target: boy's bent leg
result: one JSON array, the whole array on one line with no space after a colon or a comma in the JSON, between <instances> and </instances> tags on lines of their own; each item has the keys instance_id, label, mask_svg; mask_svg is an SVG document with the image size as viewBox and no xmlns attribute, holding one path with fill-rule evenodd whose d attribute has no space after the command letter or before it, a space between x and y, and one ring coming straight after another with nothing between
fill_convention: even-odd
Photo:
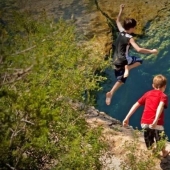
<instances>
[{"instance_id":1,"label":"boy's bent leg","mask_svg":"<svg viewBox=\"0 0 170 170\"><path fill-rule=\"evenodd\" d=\"M170 151L169 151L164 148L162 150L162 157L164 157L164 158L168 156L170 152Z\"/></svg>"},{"instance_id":2,"label":"boy's bent leg","mask_svg":"<svg viewBox=\"0 0 170 170\"><path fill-rule=\"evenodd\" d=\"M117 69L114 70L116 79L117 79L117 81L109 92L106 93L106 104L109 105L110 105L113 94L118 90L121 85L125 83L127 78L124 78L123 76L125 71L124 66L123 68Z\"/></svg>"},{"instance_id":3,"label":"boy's bent leg","mask_svg":"<svg viewBox=\"0 0 170 170\"><path fill-rule=\"evenodd\" d=\"M146 128L144 130L144 140L147 148L150 149L151 149L154 143L154 129Z\"/></svg>"},{"instance_id":4,"label":"boy's bent leg","mask_svg":"<svg viewBox=\"0 0 170 170\"><path fill-rule=\"evenodd\" d=\"M129 70L130 70L141 65L143 61L141 58L133 56L131 56L132 61L129 65Z\"/></svg>"},{"instance_id":5,"label":"boy's bent leg","mask_svg":"<svg viewBox=\"0 0 170 170\"><path fill-rule=\"evenodd\" d=\"M157 145L161 145L157 147L161 147L162 155L162 157L165 157L169 155L170 151L169 151L165 149L166 141L166 136L164 131L160 130L155 130L155 137L157 144ZM160 144L159 141L160 141L162 140L162 141Z\"/></svg>"},{"instance_id":6,"label":"boy's bent leg","mask_svg":"<svg viewBox=\"0 0 170 170\"><path fill-rule=\"evenodd\" d=\"M127 65L125 65L125 70L123 78L124 77L125 78L129 76L129 66Z\"/></svg>"},{"instance_id":7,"label":"boy's bent leg","mask_svg":"<svg viewBox=\"0 0 170 170\"><path fill-rule=\"evenodd\" d=\"M141 65L141 63L140 62L136 62L128 66L129 70L130 70Z\"/></svg>"},{"instance_id":8,"label":"boy's bent leg","mask_svg":"<svg viewBox=\"0 0 170 170\"><path fill-rule=\"evenodd\" d=\"M117 91L119 87L122 87L120 86L124 83L120 81L117 81L112 88L111 91L107 92L106 95L106 104L109 105L110 105L113 94Z\"/></svg>"}]
</instances>

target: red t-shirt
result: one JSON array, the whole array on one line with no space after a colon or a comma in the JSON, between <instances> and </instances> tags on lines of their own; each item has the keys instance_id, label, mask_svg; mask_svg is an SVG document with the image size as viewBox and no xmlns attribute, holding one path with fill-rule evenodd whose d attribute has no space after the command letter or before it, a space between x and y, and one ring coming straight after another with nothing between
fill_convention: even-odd
<instances>
[{"instance_id":1,"label":"red t-shirt","mask_svg":"<svg viewBox=\"0 0 170 170\"><path fill-rule=\"evenodd\" d=\"M138 101L138 102L140 105L144 105L145 106L144 109L143 114L141 119L141 123L146 124L152 124L155 118L156 112L158 106L161 101L164 102L165 106L166 109L168 104L168 99L167 95L162 92L163 91L157 90L153 89L155 90L151 90L145 93ZM163 111L159 118L157 125L163 125L164 123L164 111Z\"/></svg>"}]
</instances>

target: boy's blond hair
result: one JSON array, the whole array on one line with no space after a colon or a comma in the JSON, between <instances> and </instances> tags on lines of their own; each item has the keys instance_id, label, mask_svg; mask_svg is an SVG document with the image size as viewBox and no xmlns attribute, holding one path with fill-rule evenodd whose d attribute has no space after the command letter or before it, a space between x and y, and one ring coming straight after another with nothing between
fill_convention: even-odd
<instances>
[{"instance_id":1,"label":"boy's blond hair","mask_svg":"<svg viewBox=\"0 0 170 170\"><path fill-rule=\"evenodd\" d=\"M167 82L167 81L166 77L160 74L155 76L154 76L153 80L153 84L154 88L161 88L165 86L166 86Z\"/></svg>"}]
</instances>

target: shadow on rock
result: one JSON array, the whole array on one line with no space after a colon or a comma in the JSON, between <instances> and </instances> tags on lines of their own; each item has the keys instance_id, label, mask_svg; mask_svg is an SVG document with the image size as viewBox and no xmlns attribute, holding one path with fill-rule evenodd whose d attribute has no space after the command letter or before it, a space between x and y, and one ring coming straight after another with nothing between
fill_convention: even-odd
<instances>
[{"instance_id":1,"label":"shadow on rock","mask_svg":"<svg viewBox=\"0 0 170 170\"><path fill-rule=\"evenodd\" d=\"M160 166L162 170L170 170L170 155L166 156L168 157L162 159L160 163Z\"/></svg>"}]
</instances>

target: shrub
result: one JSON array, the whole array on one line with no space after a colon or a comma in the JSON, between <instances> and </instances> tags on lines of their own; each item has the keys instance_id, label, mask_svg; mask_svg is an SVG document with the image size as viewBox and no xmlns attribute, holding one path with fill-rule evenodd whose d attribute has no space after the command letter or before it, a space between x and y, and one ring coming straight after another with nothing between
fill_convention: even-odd
<instances>
[{"instance_id":1,"label":"shrub","mask_svg":"<svg viewBox=\"0 0 170 170\"><path fill-rule=\"evenodd\" d=\"M0 134L0 167L4 169L62 169L89 169L99 169L101 165L99 159L101 152L104 148L104 144L98 139L101 133L101 129L90 129L84 119L84 110L75 110L69 102L71 100L83 102L85 98L83 96L84 91L99 89L98 84L103 78L94 74L94 69L99 62L89 56L87 51L77 45L78 40L75 34L75 29L73 25L65 22L61 19L55 23L52 19L48 19L44 10L40 16L35 19L30 12L16 12L10 11L9 16L3 19L7 24L1 23L0 28L1 37L0 42L1 59L0 61L1 73L0 77L1 81L0 86L0 121L1 125ZM86 101L90 104L92 100L88 92L88 97Z\"/></svg>"}]
</instances>

